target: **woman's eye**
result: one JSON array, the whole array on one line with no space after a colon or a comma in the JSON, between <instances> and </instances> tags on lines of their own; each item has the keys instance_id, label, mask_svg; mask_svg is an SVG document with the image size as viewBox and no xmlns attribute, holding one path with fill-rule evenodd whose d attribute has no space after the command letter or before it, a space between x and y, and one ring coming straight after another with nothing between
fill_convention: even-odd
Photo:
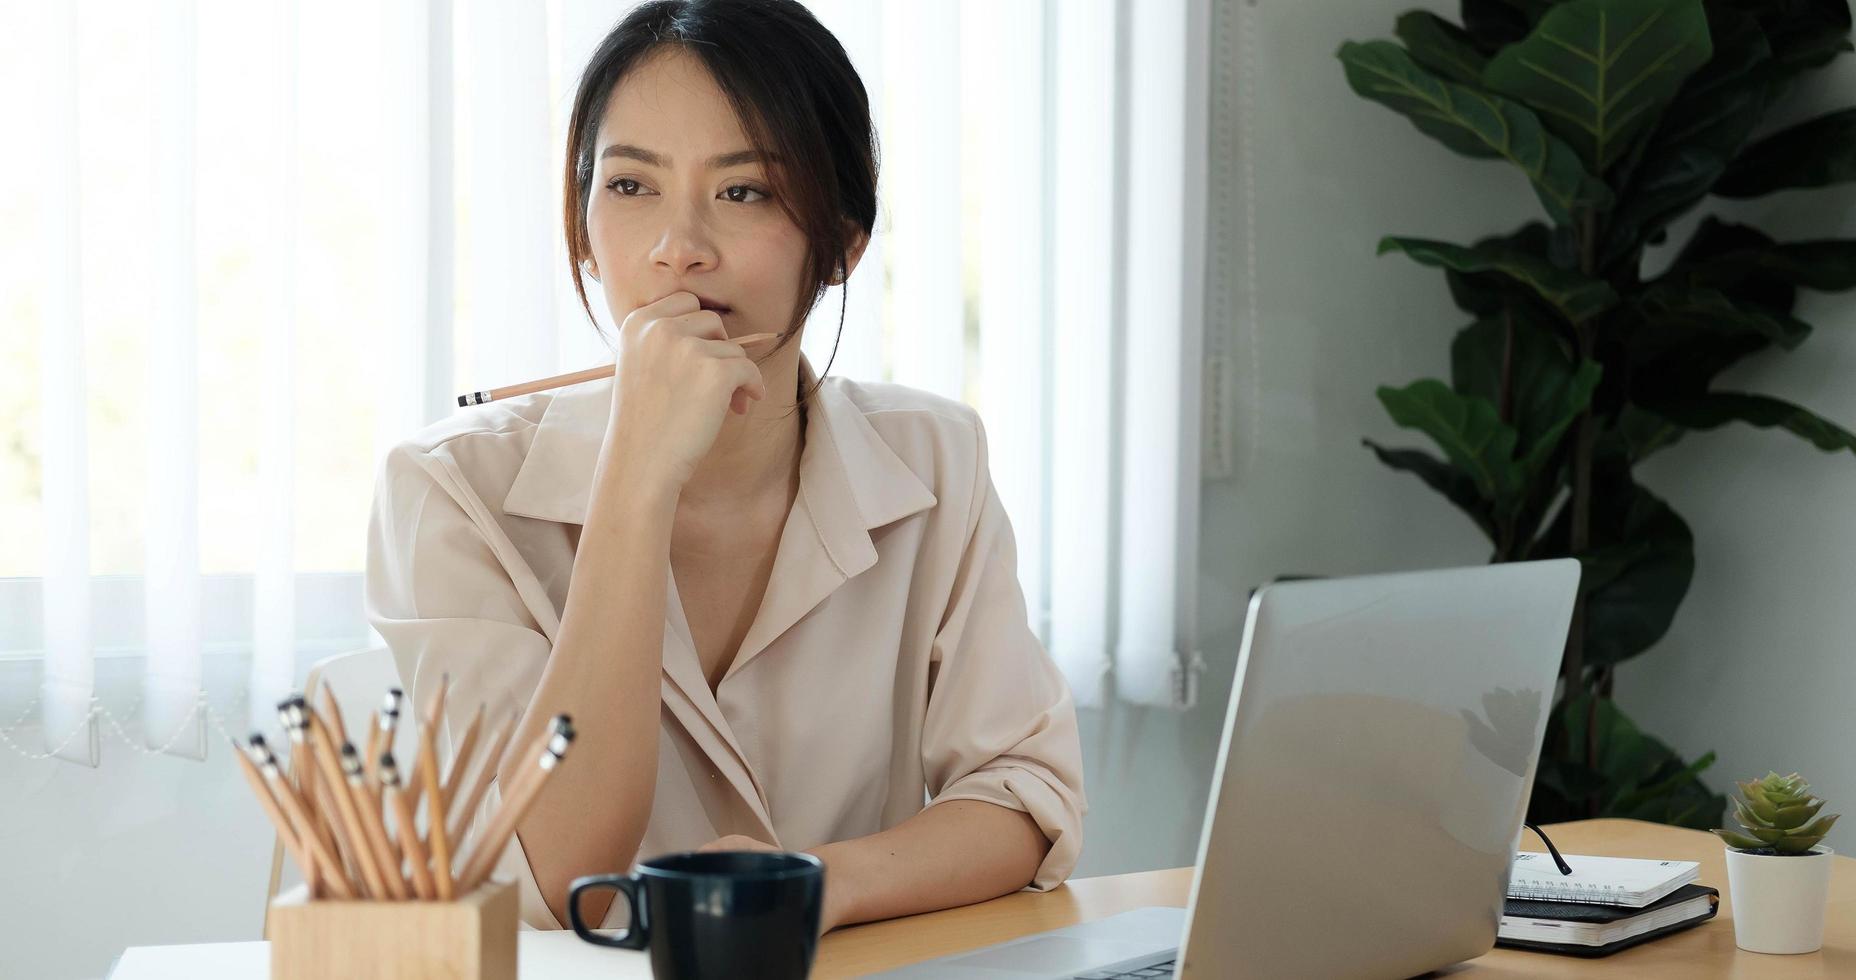
<instances>
[{"instance_id":1,"label":"woman's eye","mask_svg":"<svg viewBox=\"0 0 1856 980\"><path fill-rule=\"evenodd\" d=\"M757 194L763 199L768 197L767 193L749 185L732 185L724 190L727 199L734 203L754 203L754 201L746 198L746 194ZM642 185L630 178L619 177L607 182L607 188L624 196L637 196Z\"/></svg>"}]
</instances>

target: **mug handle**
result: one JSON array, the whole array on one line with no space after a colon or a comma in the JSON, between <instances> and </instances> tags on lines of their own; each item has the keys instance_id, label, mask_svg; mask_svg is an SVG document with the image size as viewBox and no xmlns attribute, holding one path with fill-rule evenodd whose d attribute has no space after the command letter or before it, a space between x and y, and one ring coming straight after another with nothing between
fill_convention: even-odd
<instances>
[{"instance_id":1,"label":"mug handle","mask_svg":"<svg viewBox=\"0 0 1856 980\"><path fill-rule=\"evenodd\" d=\"M598 945L637 950L645 949L649 939L649 926L641 903L645 893L638 888L639 880L634 875L610 874L585 876L576 879L571 883L568 909L572 927L578 936L584 940ZM582 894L586 891L609 886L627 897L630 909L630 920L627 932L617 937L609 937L593 932L583 919L580 902Z\"/></svg>"}]
</instances>

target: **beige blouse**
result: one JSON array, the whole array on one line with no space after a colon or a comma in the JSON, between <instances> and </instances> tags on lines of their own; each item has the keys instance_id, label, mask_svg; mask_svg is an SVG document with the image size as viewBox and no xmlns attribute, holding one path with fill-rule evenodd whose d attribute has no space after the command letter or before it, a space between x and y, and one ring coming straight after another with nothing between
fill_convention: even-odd
<instances>
[{"instance_id":1,"label":"beige blouse","mask_svg":"<svg viewBox=\"0 0 1856 980\"><path fill-rule=\"evenodd\" d=\"M1029 887L1046 891L1063 881L1078 861L1086 803L1075 710L1066 682L1028 625L1010 525L988 473L986 433L976 412L961 403L908 387L831 377L809 405L797 496L782 531L769 585L745 640L713 695L702 672L672 572L668 582L658 783L639 858L698 847L723 835L742 834L797 851L894 827L931 803L973 798L1029 813L1053 844ZM367 617L392 649L407 694L423 707L449 673L445 755L480 702L497 721L527 706L555 640L611 405L613 380L605 379L473 407L428 427L388 452L378 473L365 579ZM526 926L562 929L540 895L518 837L499 856L496 877L517 882ZM475 821L479 830L501 801L493 788ZM623 927L624 902L614 902L605 924ZM816 376L802 354L799 372L808 389ZM583 731L602 719L575 717Z\"/></svg>"}]
</instances>

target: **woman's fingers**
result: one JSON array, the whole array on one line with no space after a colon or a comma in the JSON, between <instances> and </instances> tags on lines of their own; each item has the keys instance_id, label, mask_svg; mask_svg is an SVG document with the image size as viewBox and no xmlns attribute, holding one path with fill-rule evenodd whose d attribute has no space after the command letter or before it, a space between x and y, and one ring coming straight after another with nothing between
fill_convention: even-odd
<instances>
[{"instance_id":1,"label":"woman's fingers","mask_svg":"<svg viewBox=\"0 0 1856 980\"><path fill-rule=\"evenodd\" d=\"M744 391L750 396L758 400L766 397L764 381L758 364L744 357L717 359L716 363L722 367L724 382L731 391Z\"/></svg>"},{"instance_id":2,"label":"woman's fingers","mask_svg":"<svg viewBox=\"0 0 1856 980\"><path fill-rule=\"evenodd\" d=\"M659 322L673 327L679 332L691 336L715 340L728 340L728 335L722 321L721 315L713 311L700 309L693 312L660 318Z\"/></svg>"}]
</instances>

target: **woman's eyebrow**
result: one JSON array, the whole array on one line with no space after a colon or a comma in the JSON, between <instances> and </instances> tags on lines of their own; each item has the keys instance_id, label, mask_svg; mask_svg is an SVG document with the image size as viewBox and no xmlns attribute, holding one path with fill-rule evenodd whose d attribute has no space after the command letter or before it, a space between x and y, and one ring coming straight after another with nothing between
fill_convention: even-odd
<instances>
[{"instance_id":1,"label":"woman's eyebrow","mask_svg":"<svg viewBox=\"0 0 1856 980\"><path fill-rule=\"evenodd\" d=\"M669 168L673 162L665 156L632 144L617 143L605 147L600 154L600 159L617 156L634 159L651 166ZM716 155L707 162L710 169L718 169L761 160L763 156L758 150L748 149Z\"/></svg>"}]
</instances>

